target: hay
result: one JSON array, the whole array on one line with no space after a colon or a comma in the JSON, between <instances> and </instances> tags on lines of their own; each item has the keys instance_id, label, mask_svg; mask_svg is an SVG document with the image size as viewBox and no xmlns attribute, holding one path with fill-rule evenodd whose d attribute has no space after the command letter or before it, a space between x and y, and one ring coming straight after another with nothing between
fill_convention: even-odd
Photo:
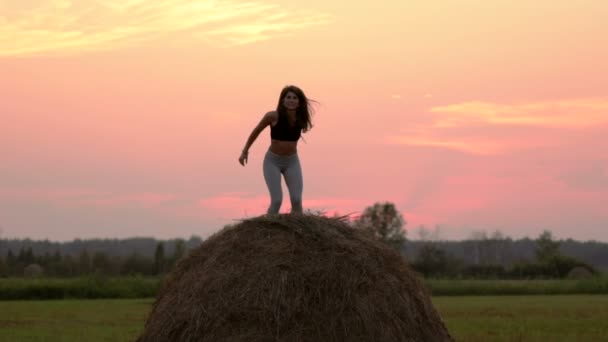
<instances>
[{"instance_id":1,"label":"hay","mask_svg":"<svg viewBox=\"0 0 608 342\"><path fill-rule=\"evenodd\" d=\"M431 303L429 296L401 256L391 249L361 231L353 229L341 220L311 215L286 214L256 217L226 228L212 236L178 263L166 279L149 316L139 342L158 341L419 341L452 341L446 327Z\"/></svg>"},{"instance_id":2,"label":"hay","mask_svg":"<svg viewBox=\"0 0 608 342\"><path fill-rule=\"evenodd\" d=\"M567 273L567 278L570 279L589 279L593 277L594 275L587 267L581 266L577 266L573 268L572 268L568 274Z\"/></svg>"},{"instance_id":3,"label":"hay","mask_svg":"<svg viewBox=\"0 0 608 342\"><path fill-rule=\"evenodd\" d=\"M24 276L27 277L33 278L37 278L41 277L44 273L44 269L38 264L33 263L24 268Z\"/></svg>"}]
</instances>

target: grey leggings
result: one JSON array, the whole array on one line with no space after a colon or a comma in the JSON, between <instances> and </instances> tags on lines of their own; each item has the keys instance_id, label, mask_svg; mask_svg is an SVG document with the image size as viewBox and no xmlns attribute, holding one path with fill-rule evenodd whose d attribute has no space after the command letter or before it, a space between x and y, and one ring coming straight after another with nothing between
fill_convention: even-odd
<instances>
[{"instance_id":1,"label":"grey leggings","mask_svg":"<svg viewBox=\"0 0 608 342\"><path fill-rule=\"evenodd\" d=\"M264 176L271 198L270 205L267 212L269 214L274 214L278 213L282 203L282 197L281 174L283 174L288 188L291 202L291 213L303 213L302 205L303 177L300 162L297 153L287 156L279 155L268 150L263 161L263 170Z\"/></svg>"}]
</instances>

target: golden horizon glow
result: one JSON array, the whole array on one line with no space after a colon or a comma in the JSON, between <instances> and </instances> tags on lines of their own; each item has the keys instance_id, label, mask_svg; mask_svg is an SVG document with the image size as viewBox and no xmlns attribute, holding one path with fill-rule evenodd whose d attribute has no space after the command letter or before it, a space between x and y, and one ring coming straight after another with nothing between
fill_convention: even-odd
<instances>
[{"instance_id":1,"label":"golden horizon glow","mask_svg":"<svg viewBox=\"0 0 608 342\"><path fill-rule=\"evenodd\" d=\"M102 51L141 45L156 39L164 39L173 35L181 35L191 44L196 42L222 46L241 45L271 39L278 36L288 36L306 28L327 24L331 19L330 15L319 12L302 10L296 13L275 4L267 4L253 1L245 2L234 0L208 0L192 2L188 0L154 1L133 0L129 1L104 1L84 0L80 1L56 0L39 1L36 6L16 5L0 16L0 56L25 56L75 54L94 51Z\"/></svg>"}]
</instances>

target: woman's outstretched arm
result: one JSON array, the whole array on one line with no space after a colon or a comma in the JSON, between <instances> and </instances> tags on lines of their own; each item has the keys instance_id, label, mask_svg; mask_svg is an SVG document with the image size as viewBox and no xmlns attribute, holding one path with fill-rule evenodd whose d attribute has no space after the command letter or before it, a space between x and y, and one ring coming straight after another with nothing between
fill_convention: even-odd
<instances>
[{"instance_id":1,"label":"woman's outstretched arm","mask_svg":"<svg viewBox=\"0 0 608 342\"><path fill-rule=\"evenodd\" d=\"M239 163L244 166L247 162L249 149L255 141L259 135L264 129L265 127L270 125L278 119L278 114L273 111L265 114L256 127L252 131L247 140L245 145L239 158Z\"/></svg>"}]
</instances>

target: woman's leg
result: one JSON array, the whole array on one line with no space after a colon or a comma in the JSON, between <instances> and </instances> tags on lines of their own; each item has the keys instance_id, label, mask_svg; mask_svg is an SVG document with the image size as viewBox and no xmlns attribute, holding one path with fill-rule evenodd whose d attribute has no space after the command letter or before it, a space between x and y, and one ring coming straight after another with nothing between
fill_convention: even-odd
<instances>
[{"instance_id":1,"label":"woman's leg","mask_svg":"<svg viewBox=\"0 0 608 342\"><path fill-rule=\"evenodd\" d=\"M274 214L278 213L282 203L281 173L280 167L278 164L278 160L272 154L266 153L263 163L263 168L264 178L268 188L270 196L270 203L269 207L267 211L268 214Z\"/></svg>"},{"instance_id":2,"label":"woman's leg","mask_svg":"<svg viewBox=\"0 0 608 342\"><path fill-rule=\"evenodd\" d=\"M303 211L302 201L303 185L303 179L301 165L297 155L290 159L284 174L286 182L289 192L291 203L291 213L302 213Z\"/></svg>"}]
</instances>

